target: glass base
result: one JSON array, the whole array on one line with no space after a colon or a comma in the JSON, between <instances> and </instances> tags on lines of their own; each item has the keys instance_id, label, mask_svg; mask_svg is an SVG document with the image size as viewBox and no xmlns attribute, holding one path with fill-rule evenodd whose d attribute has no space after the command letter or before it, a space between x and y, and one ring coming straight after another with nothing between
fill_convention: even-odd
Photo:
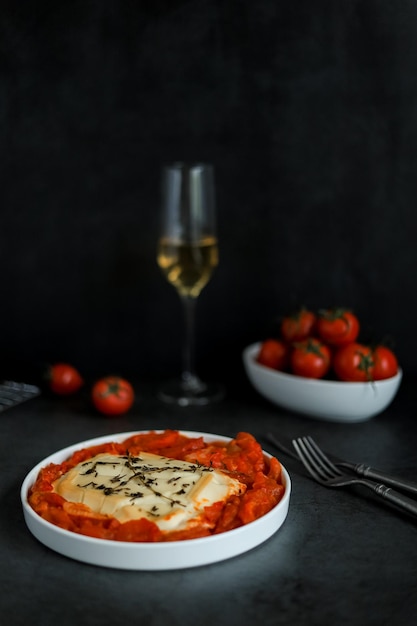
<instances>
[{"instance_id":1,"label":"glass base","mask_svg":"<svg viewBox=\"0 0 417 626\"><path fill-rule=\"evenodd\" d=\"M206 383L193 376L192 378L176 380L169 382L160 389L157 396L164 402L181 406L204 406L221 400L224 396L224 389L220 384L214 383Z\"/></svg>"}]
</instances>

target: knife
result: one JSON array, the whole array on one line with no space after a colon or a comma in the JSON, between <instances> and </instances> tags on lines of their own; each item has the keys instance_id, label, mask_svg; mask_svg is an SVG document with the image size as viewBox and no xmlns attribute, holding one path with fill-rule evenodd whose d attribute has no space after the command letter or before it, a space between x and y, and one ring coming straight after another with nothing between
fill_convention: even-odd
<instances>
[{"instance_id":1,"label":"knife","mask_svg":"<svg viewBox=\"0 0 417 626\"><path fill-rule=\"evenodd\" d=\"M361 463L356 464L338 459L333 455L329 455L335 464L348 469L356 473L357 475L384 482L386 484L408 492L417 495L417 482L404 479L391 475ZM296 460L300 461L298 455L279 440L271 433L268 433L265 438L280 451Z\"/></svg>"}]
</instances>

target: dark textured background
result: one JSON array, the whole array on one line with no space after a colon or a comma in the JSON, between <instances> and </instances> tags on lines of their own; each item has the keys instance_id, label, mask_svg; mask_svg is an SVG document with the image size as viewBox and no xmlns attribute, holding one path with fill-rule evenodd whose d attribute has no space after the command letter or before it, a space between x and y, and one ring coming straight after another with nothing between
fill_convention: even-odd
<instances>
[{"instance_id":1,"label":"dark textured background","mask_svg":"<svg viewBox=\"0 0 417 626\"><path fill-rule=\"evenodd\" d=\"M216 169L221 263L198 305L198 359L200 371L221 377L233 370L242 375L240 356L243 346L264 337L276 317L303 304L316 308L336 304L352 307L363 321L363 337L375 340L391 337L407 375L417 373L415 360L417 188L417 3L413 0L291 0L101 1L33 2L9 0L0 4L1 75L0 79L1 163L0 235L2 364L70 360L91 376L115 371L139 377L158 378L177 372L180 360L181 310L175 291L163 280L155 261L160 168L165 161L180 159L212 160Z\"/></svg>"}]
</instances>

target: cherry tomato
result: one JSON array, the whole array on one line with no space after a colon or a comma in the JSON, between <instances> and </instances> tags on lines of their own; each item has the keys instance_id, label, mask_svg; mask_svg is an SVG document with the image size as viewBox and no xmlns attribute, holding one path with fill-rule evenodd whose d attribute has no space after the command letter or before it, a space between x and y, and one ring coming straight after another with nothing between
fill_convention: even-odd
<instances>
[{"instance_id":1,"label":"cherry tomato","mask_svg":"<svg viewBox=\"0 0 417 626\"><path fill-rule=\"evenodd\" d=\"M84 382L77 369L71 365L66 363L58 363L51 366L50 367L47 374L47 378L49 386L53 393L61 395L69 395L75 393L80 389Z\"/></svg>"},{"instance_id":2,"label":"cherry tomato","mask_svg":"<svg viewBox=\"0 0 417 626\"><path fill-rule=\"evenodd\" d=\"M283 317L281 324L281 334L284 340L290 343L297 341L301 341L312 335L316 320L316 315L312 312L304 308L303 308L293 314Z\"/></svg>"},{"instance_id":3,"label":"cherry tomato","mask_svg":"<svg viewBox=\"0 0 417 626\"><path fill-rule=\"evenodd\" d=\"M349 310L341 308L336 308L319 312L317 323L317 331L319 336L325 343L336 346L344 345L348 343L356 341L359 334L360 326L357 316Z\"/></svg>"},{"instance_id":4,"label":"cherry tomato","mask_svg":"<svg viewBox=\"0 0 417 626\"><path fill-rule=\"evenodd\" d=\"M393 377L398 373L398 363L396 355L388 348L382 345L378 345L373 352L374 361L373 378L375 380L380 380Z\"/></svg>"},{"instance_id":5,"label":"cherry tomato","mask_svg":"<svg viewBox=\"0 0 417 626\"><path fill-rule=\"evenodd\" d=\"M282 341L274 339L266 339L261 345L260 350L256 359L259 364L278 370L284 370L288 367L289 353L289 347Z\"/></svg>"},{"instance_id":6,"label":"cherry tomato","mask_svg":"<svg viewBox=\"0 0 417 626\"><path fill-rule=\"evenodd\" d=\"M337 378L343 381L356 382L365 382L374 380L374 355L371 347L355 342L353 342L345 346L340 347L336 352L333 358L333 368Z\"/></svg>"},{"instance_id":7,"label":"cherry tomato","mask_svg":"<svg viewBox=\"0 0 417 626\"><path fill-rule=\"evenodd\" d=\"M310 378L322 378L328 371L330 367L331 357L330 349L326 345L316 338L309 338L301 342L295 344L290 358L291 364L291 370L293 374Z\"/></svg>"},{"instance_id":8,"label":"cherry tomato","mask_svg":"<svg viewBox=\"0 0 417 626\"><path fill-rule=\"evenodd\" d=\"M122 414L128 411L134 403L134 391L132 385L126 380L117 376L107 376L97 381L93 386L91 394L93 404L98 411L104 414L113 416Z\"/></svg>"}]
</instances>

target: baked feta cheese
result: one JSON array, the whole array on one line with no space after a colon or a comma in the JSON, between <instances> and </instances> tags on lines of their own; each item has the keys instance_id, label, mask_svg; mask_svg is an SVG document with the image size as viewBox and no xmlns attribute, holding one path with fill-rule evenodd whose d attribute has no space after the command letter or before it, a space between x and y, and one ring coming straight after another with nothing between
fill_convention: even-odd
<instances>
[{"instance_id":1,"label":"baked feta cheese","mask_svg":"<svg viewBox=\"0 0 417 626\"><path fill-rule=\"evenodd\" d=\"M87 461L81 462L54 482L54 490L69 502L82 503L96 513L112 516L122 523L131 520L145 518L155 523L163 531L179 530L201 522L204 508L220 501L226 501L230 496L243 494L246 489L244 484L221 471L195 463L191 463L144 452L137 455L116 455L105 453L97 455Z\"/></svg>"}]
</instances>

